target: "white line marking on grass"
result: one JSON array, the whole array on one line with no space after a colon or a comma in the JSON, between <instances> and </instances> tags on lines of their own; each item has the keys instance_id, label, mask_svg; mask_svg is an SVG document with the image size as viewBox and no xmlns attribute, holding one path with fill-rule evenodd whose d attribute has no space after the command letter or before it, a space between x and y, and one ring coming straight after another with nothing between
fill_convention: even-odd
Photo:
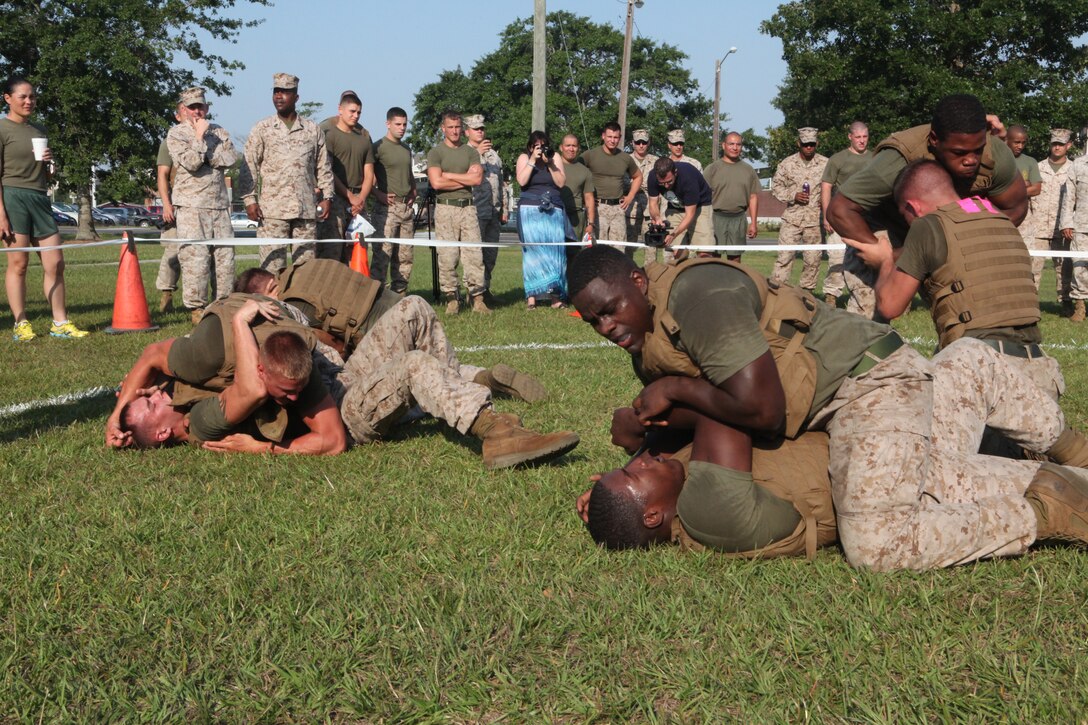
<instances>
[{"instance_id":1,"label":"white line marking on grass","mask_svg":"<svg viewBox=\"0 0 1088 725\"><path fill-rule=\"evenodd\" d=\"M52 397L45 399L16 404L0 408L0 418L9 417L33 410L51 407L55 407L111 394L116 392L119 388L107 386L99 386L86 390Z\"/></svg>"},{"instance_id":2,"label":"white line marking on grass","mask_svg":"<svg viewBox=\"0 0 1088 725\"><path fill-rule=\"evenodd\" d=\"M509 351L524 350L564 350L587 349L611 347L612 343L605 341L599 342L575 343L517 343L502 345L456 347L457 352Z\"/></svg>"}]
</instances>

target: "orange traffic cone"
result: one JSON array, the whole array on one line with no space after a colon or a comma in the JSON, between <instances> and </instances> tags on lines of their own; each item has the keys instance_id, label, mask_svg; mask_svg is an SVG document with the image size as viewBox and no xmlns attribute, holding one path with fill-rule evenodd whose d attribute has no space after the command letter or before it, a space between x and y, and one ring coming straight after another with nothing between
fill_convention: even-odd
<instances>
[{"instance_id":1,"label":"orange traffic cone","mask_svg":"<svg viewBox=\"0 0 1088 725\"><path fill-rule=\"evenodd\" d=\"M151 324L150 315L135 245L128 232L124 232L122 238L124 242L121 248L120 261L116 285L112 325L104 331L109 334L117 334L133 332L144 332L158 330L159 326Z\"/></svg>"},{"instance_id":2,"label":"orange traffic cone","mask_svg":"<svg viewBox=\"0 0 1088 725\"><path fill-rule=\"evenodd\" d=\"M355 241L350 262L350 268L355 271L365 276L369 277L369 268L366 244L365 240L361 240L360 236L357 232L354 236Z\"/></svg>"}]
</instances>

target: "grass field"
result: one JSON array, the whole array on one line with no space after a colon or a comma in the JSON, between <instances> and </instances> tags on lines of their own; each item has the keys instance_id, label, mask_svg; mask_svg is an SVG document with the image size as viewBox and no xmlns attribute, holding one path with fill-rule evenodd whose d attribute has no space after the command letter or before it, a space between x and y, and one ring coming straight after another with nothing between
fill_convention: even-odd
<instances>
[{"instance_id":1,"label":"grass field","mask_svg":"<svg viewBox=\"0 0 1088 725\"><path fill-rule=\"evenodd\" d=\"M1088 553L1068 548L1044 548L1023 557L922 574L872 575L850 569L836 549L823 550L815 561L744 562L668 549L614 554L593 547L572 507L590 474L620 464L625 457L608 445L611 409L629 403L639 389L623 350L602 346L587 325L560 311L523 309L518 251L502 252L495 286L503 304L491 317L463 314L446 322L451 337L471 364L509 363L543 378L552 394L541 404L499 402L539 429L570 428L582 435L582 446L552 466L488 473L481 464L478 444L431 422L416 423L389 441L325 460L218 455L190 449L115 453L103 448L103 424L113 399L106 393L76 403L12 410L15 405L118 383L145 343L188 330L182 313L167 315L159 333L113 337L100 333L110 322L117 247L68 253L71 316L96 333L80 342L42 338L21 346L0 338L0 469L4 527L0 545L0 718L12 721L155 721L576 722L956 721L1083 722L1088 701ZM1044 282L1044 329L1049 349L1062 363L1069 389L1062 405L1074 425L1087 423L1086 328L1056 317L1051 273ZM925 352L935 336L926 312L914 311L896 325ZM47 327L39 266L30 271L31 318L40 335ZM411 290L430 297L430 264L421 250ZM500 349L527 342L556 344L562 349ZM772 257L752 254L745 260L767 272ZM156 266L142 268L151 298ZM158 258L157 245L140 247L144 261ZM4 301L0 330L13 324Z\"/></svg>"}]
</instances>

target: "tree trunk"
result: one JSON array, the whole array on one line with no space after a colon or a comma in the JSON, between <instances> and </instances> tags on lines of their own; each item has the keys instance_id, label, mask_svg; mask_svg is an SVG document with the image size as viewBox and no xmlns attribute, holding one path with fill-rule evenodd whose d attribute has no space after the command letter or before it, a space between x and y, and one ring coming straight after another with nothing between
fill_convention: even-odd
<instances>
[{"instance_id":1,"label":"tree trunk","mask_svg":"<svg viewBox=\"0 0 1088 725\"><path fill-rule=\"evenodd\" d=\"M96 231L93 217L91 211L91 201L89 188L81 187L77 194L79 210L77 232L76 234L77 240L88 241L97 240L100 238Z\"/></svg>"}]
</instances>

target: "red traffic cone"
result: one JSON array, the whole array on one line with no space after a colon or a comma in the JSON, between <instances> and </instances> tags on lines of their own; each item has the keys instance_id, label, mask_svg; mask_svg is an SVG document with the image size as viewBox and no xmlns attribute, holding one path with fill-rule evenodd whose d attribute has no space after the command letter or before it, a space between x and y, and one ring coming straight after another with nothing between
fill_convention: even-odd
<instances>
[{"instance_id":1,"label":"red traffic cone","mask_svg":"<svg viewBox=\"0 0 1088 725\"><path fill-rule=\"evenodd\" d=\"M159 326L151 324L146 295L139 267L139 262L135 244L128 232L124 231L115 293L112 325L104 331L109 334L119 334L133 332L145 332L158 330Z\"/></svg>"},{"instance_id":2,"label":"red traffic cone","mask_svg":"<svg viewBox=\"0 0 1088 725\"><path fill-rule=\"evenodd\" d=\"M367 250L365 240L361 240L359 234L355 232L354 237L355 241L349 266L353 270L365 276L369 277L369 268Z\"/></svg>"}]
</instances>

